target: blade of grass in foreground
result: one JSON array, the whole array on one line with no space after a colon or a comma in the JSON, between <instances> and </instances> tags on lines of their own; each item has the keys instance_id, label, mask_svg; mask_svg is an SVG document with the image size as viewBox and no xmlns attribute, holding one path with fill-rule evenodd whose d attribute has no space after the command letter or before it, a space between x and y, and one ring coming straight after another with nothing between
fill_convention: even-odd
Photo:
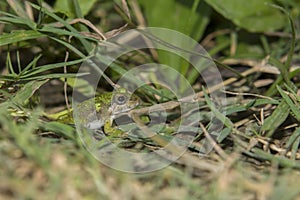
<instances>
[{"instance_id":1,"label":"blade of grass in foreground","mask_svg":"<svg viewBox=\"0 0 300 200\"><path fill-rule=\"evenodd\" d=\"M253 148L251 151L253 152L245 152L246 154L251 156L252 157L269 161L273 162L280 165L280 166L285 167L289 167L293 168L300 169L300 163L296 161L294 161L284 157L280 157L269 153L262 150L258 148Z\"/></svg>"},{"instance_id":2,"label":"blade of grass in foreground","mask_svg":"<svg viewBox=\"0 0 300 200\"><path fill-rule=\"evenodd\" d=\"M40 81L32 81L25 84L16 94L11 101L16 104L23 105L35 92L38 89L49 80L42 80Z\"/></svg>"}]
</instances>

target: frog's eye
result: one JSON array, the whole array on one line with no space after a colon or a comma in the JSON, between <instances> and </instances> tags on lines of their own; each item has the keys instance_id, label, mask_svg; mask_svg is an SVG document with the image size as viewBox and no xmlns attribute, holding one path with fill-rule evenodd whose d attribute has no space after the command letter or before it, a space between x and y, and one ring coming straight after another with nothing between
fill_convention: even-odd
<instances>
[{"instance_id":1,"label":"frog's eye","mask_svg":"<svg viewBox=\"0 0 300 200\"><path fill-rule=\"evenodd\" d=\"M116 95L115 97L115 101L118 105L122 105L126 103L127 99L128 98L124 95L120 94L121 95Z\"/></svg>"}]
</instances>

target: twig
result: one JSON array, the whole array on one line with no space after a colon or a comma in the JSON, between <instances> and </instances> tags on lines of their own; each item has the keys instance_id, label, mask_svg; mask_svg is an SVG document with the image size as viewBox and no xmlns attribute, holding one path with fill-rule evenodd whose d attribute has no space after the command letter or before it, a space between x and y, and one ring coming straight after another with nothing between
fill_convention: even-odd
<instances>
[{"instance_id":1,"label":"twig","mask_svg":"<svg viewBox=\"0 0 300 200\"><path fill-rule=\"evenodd\" d=\"M67 92L67 78L64 78L64 96L66 105L69 112L71 112L71 110L68 99ZM69 52L67 49L66 52L64 62L66 63L68 60L69 56ZM64 70L64 74L67 74L67 69L66 64L63 68ZM70 43L71 37L72 37L71 35L68 39L69 44Z\"/></svg>"},{"instance_id":2,"label":"twig","mask_svg":"<svg viewBox=\"0 0 300 200\"><path fill-rule=\"evenodd\" d=\"M205 136L216 151L222 158L222 159L226 160L228 157L228 156L219 145L218 145L207 131L203 124L201 122L199 123L201 128L202 129Z\"/></svg>"},{"instance_id":3,"label":"twig","mask_svg":"<svg viewBox=\"0 0 300 200\"><path fill-rule=\"evenodd\" d=\"M230 91L222 91L222 92L233 95L242 96L252 96L261 98L265 99L274 100L274 99L270 97L257 94L247 93L232 92Z\"/></svg>"},{"instance_id":4,"label":"twig","mask_svg":"<svg viewBox=\"0 0 300 200\"><path fill-rule=\"evenodd\" d=\"M213 32L209 34L202 40L201 45L204 46L208 46L208 45L212 39L220 35L222 35L230 33L232 31L229 29L224 29L222 30L218 30Z\"/></svg>"},{"instance_id":5,"label":"twig","mask_svg":"<svg viewBox=\"0 0 300 200\"><path fill-rule=\"evenodd\" d=\"M129 113L132 114L139 114L146 113L150 111L154 112L157 111L174 109L176 107L180 105L180 102L196 102L204 96L204 92L202 90L194 95L191 95L178 100L179 101L171 101L159 104L156 104L149 107L140 108L140 109L131 110ZM206 91L204 91L208 94L213 92L224 87L225 86L230 84L238 80L239 79L234 77L228 79L223 82L213 86ZM257 67L255 67L240 73L244 76L247 76L255 72L257 72Z\"/></svg>"},{"instance_id":6,"label":"twig","mask_svg":"<svg viewBox=\"0 0 300 200\"><path fill-rule=\"evenodd\" d=\"M106 40L107 39L103 33L100 32L98 28L94 26L91 22L85 19L81 18L76 18L67 23L71 24L70 25L72 24L79 23L79 22L84 24L93 30L104 40ZM56 25L54 26L59 27L63 27L64 25L59 22L58 22L54 24ZM98 39L99 39L99 37L95 38Z\"/></svg>"}]
</instances>

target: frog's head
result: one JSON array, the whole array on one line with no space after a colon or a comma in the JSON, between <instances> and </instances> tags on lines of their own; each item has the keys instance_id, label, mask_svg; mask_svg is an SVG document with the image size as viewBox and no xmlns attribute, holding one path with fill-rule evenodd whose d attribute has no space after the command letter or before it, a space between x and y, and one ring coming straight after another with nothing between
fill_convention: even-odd
<instances>
[{"instance_id":1,"label":"frog's head","mask_svg":"<svg viewBox=\"0 0 300 200\"><path fill-rule=\"evenodd\" d=\"M139 105L140 101L138 97L136 95L129 93L126 89L122 88L120 88L113 92L113 93L111 101L110 112L113 114L111 115L116 115L130 110L134 108Z\"/></svg>"}]
</instances>

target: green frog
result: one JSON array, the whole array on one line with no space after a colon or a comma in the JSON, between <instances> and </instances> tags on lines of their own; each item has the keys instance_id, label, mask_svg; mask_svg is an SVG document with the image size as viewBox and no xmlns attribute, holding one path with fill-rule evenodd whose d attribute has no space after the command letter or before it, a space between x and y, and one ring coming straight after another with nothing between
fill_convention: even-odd
<instances>
[{"instance_id":1,"label":"green frog","mask_svg":"<svg viewBox=\"0 0 300 200\"><path fill-rule=\"evenodd\" d=\"M76 110L74 111L75 121L81 125L87 128L92 129L99 129L103 127L105 134L111 134L117 131L112 125L114 119L121 114L133 109L139 105L140 101L138 97L130 93L124 88L120 88L113 92L105 93L90 99L84 101L80 103L76 106ZM60 122L68 124L74 124L73 109L70 111L63 111L50 116L50 118L55 119Z\"/></svg>"}]
</instances>

